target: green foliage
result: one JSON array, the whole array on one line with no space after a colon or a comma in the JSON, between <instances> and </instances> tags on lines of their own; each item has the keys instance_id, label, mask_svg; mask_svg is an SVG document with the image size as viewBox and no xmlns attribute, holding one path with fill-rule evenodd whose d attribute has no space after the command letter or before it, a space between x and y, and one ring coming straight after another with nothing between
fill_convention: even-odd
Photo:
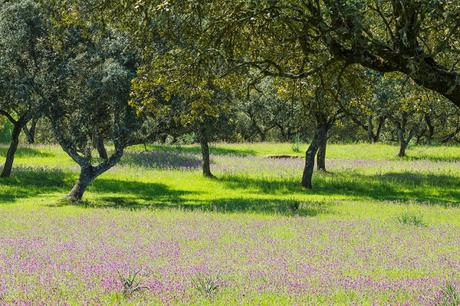
<instances>
[{"instance_id":1,"label":"green foliage","mask_svg":"<svg viewBox=\"0 0 460 306\"><path fill-rule=\"evenodd\" d=\"M132 297L135 293L140 291L145 288L141 285L141 281L138 279L139 271L135 272L131 272L126 276L125 276L121 273L118 271L119 280L121 283L123 287L123 291L122 292L124 297L128 299Z\"/></svg>"},{"instance_id":2,"label":"green foliage","mask_svg":"<svg viewBox=\"0 0 460 306\"><path fill-rule=\"evenodd\" d=\"M399 223L406 225L422 226L426 226L425 222L424 222L422 217L417 215L407 213L407 211L400 216L398 218Z\"/></svg>"},{"instance_id":3,"label":"green foliage","mask_svg":"<svg viewBox=\"0 0 460 306\"><path fill-rule=\"evenodd\" d=\"M217 294L219 290L222 286L222 281L219 276L214 276L200 275L193 280L193 285L196 290L202 295L208 298L211 298Z\"/></svg>"},{"instance_id":4,"label":"green foliage","mask_svg":"<svg viewBox=\"0 0 460 306\"><path fill-rule=\"evenodd\" d=\"M40 117L47 102L43 97L44 93L51 84L46 82L46 76L49 72L49 53L46 46L47 42L46 24L42 16L41 7L31 0L22 0L3 3L0 7L0 107L1 115L6 117L13 123L23 126L34 117Z\"/></svg>"}]
</instances>

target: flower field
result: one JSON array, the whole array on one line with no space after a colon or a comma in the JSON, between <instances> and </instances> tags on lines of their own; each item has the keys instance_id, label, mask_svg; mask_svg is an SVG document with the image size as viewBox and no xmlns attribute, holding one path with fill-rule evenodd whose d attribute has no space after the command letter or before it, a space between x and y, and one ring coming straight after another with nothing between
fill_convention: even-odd
<instances>
[{"instance_id":1,"label":"flower field","mask_svg":"<svg viewBox=\"0 0 460 306\"><path fill-rule=\"evenodd\" d=\"M368 150L347 160L340 156L347 146L331 146L328 164L330 173L317 174L313 191L304 191L298 184L303 162L296 158L272 158L256 144L252 147L218 145L214 152L212 166L217 179L205 179L200 176L199 158L193 147L179 148L159 148L145 153L136 148L128 152L121 164L93 183L83 204L71 205L60 200L69 189L76 175L74 165L55 147L34 147L21 149L13 177L0 183L0 305L107 305L205 304L310 305L324 304L393 305L458 305L460 285L460 167L460 149L444 148L412 151L413 159L397 160L391 154L391 146L364 146ZM292 153L288 145L280 145L273 154ZM385 154L390 151L387 159L377 157Z\"/></svg>"}]
</instances>

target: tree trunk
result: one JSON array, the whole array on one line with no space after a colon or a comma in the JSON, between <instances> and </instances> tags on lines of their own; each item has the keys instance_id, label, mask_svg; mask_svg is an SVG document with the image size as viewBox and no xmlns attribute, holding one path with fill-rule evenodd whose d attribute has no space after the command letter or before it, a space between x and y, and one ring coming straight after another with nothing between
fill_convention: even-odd
<instances>
[{"instance_id":1,"label":"tree trunk","mask_svg":"<svg viewBox=\"0 0 460 306\"><path fill-rule=\"evenodd\" d=\"M92 166L88 166L90 167L81 167L80 174L80 175L77 181L72 189L66 198L71 201L73 202L77 202L81 200L85 191L88 186L97 176L94 172L94 170Z\"/></svg>"},{"instance_id":2,"label":"tree trunk","mask_svg":"<svg viewBox=\"0 0 460 306\"><path fill-rule=\"evenodd\" d=\"M404 136L405 132L405 129L401 128L398 128L397 132L400 145L400 149L398 155L398 157L405 157L406 155L406 150L408 143L408 141L407 143Z\"/></svg>"},{"instance_id":3,"label":"tree trunk","mask_svg":"<svg viewBox=\"0 0 460 306\"><path fill-rule=\"evenodd\" d=\"M9 149L6 156L6 160L4 165L3 170L0 176L4 178L10 177L14 160L15 154L17 150L19 143L19 137L23 126L20 122L16 122L14 126L11 137L11 141Z\"/></svg>"},{"instance_id":4,"label":"tree trunk","mask_svg":"<svg viewBox=\"0 0 460 306\"><path fill-rule=\"evenodd\" d=\"M209 149L208 140L204 132L202 132L200 136L200 142L202 157L202 167L203 175L206 177L210 177L210 178L214 177L211 171L210 164L210 156Z\"/></svg>"},{"instance_id":5,"label":"tree trunk","mask_svg":"<svg viewBox=\"0 0 460 306\"><path fill-rule=\"evenodd\" d=\"M310 145L306 151L305 166L302 179L302 186L309 189L312 189L312 179L314 168L315 161L315 157L320 145L320 140L324 138L327 133L325 126L321 126L316 129L315 134Z\"/></svg>"},{"instance_id":6,"label":"tree trunk","mask_svg":"<svg viewBox=\"0 0 460 306\"><path fill-rule=\"evenodd\" d=\"M325 133L320 135L321 139L319 139L319 146L317 154L317 168L319 171L323 171L326 172L326 160L327 140L327 132Z\"/></svg>"},{"instance_id":7,"label":"tree trunk","mask_svg":"<svg viewBox=\"0 0 460 306\"><path fill-rule=\"evenodd\" d=\"M431 145L433 137L435 132L435 128L433 124L432 123L431 117L427 114L425 116L425 121L428 127L427 143Z\"/></svg>"},{"instance_id":8,"label":"tree trunk","mask_svg":"<svg viewBox=\"0 0 460 306\"><path fill-rule=\"evenodd\" d=\"M33 120L32 118L31 126L29 129L26 124L25 126L24 124L23 130L26 136L27 140L27 141L29 144L33 144L35 143L35 139L36 127L39 119L35 118Z\"/></svg>"},{"instance_id":9,"label":"tree trunk","mask_svg":"<svg viewBox=\"0 0 460 306\"><path fill-rule=\"evenodd\" d=\"M398 155L398 157L404 157L406 156L406 152L407 144L404 140L400 142L400 149Z\"/></svg>"},{"instance_id":10,"label":"tree trunk","mask_svg":"<svg viewBox=\"0 0 460 306\"><path fill-rule=\"evenodd\" d=\"M374 127L373 126L373 118L372 116L368 116L368 126L367 124L368 139L370 143L374 143L376 142L374 133L373 132Z\"/></svg>"},{"instance_id":11,"label":"tree trunk","mask_svg":"<svg viewBox=\"0 0 460 306\"><path fill-rule=\"evenodd\" d=\"M100 158L107 161L108 157L107 151L104 144L104 140L102 136L98 135L96 135L95 144L97 150Z\"/></svg>"}]
</instances>

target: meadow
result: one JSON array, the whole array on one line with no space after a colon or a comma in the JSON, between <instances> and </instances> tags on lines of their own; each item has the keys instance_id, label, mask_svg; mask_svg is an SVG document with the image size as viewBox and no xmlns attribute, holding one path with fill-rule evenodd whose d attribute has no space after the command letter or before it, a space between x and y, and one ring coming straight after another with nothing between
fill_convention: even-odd
<instances>
[{"instance_id":1,"label":"meadow","mask_svg":"<svg viewBox=\"0 0 460 306\"><path fill-rule=\"evenodd\" d=\"M127 151L121 163L95 181L88 190L82 203L72 204L62 200L77 178L78 167L58 146L22 146L18 152L12 177L0 180L0 304L32 305L129 304L135 305L154 304L225 304L290 305L343 304L458 305L460 301L460 147L410 146L407 158L396 158L397 147L383 144L337 144L328 146L327 173L315 173L313 190L304 190L300 185L305 144L295 153L291 144L260 143L256 144L214 144L211 149L214 179L201 177L199 146L137 146ZM5 157L7 147L0 146L0 156ZM276 158L286 154L293 158Z\"/></svg>"}]
</instances>

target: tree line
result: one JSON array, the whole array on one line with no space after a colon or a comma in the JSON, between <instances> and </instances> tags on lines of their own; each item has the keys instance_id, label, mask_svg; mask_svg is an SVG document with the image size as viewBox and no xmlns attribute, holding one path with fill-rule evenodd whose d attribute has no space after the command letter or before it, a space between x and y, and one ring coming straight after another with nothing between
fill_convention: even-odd
<instances>
[{"instance_id":1,"label":"tree line","mask_svg":"<svg viewBox=\"0 0 460 306\"><path fill-rule=\"evenodd\" d=\"M210 141L309 141L301 185L311 189L314 167L326 172L327 143L332 139L340 141L399 142L398 156L404 157L410 142L427 144L457 142L460 129L460 81L458 70L460 11L454 1L440 0L321 0L231 0L223 2L218 0L79 0L0 0L0 115L11 142L1 176L10 177L21 134L30 142L55 141L80 167L80 176L68 196L71 201L80 200L89 184L120 161L127 146L150 142L174 143L186 139L200 144L203 158L203 175L212 177L209 147Z\"/></svg>"}]
</instances>

